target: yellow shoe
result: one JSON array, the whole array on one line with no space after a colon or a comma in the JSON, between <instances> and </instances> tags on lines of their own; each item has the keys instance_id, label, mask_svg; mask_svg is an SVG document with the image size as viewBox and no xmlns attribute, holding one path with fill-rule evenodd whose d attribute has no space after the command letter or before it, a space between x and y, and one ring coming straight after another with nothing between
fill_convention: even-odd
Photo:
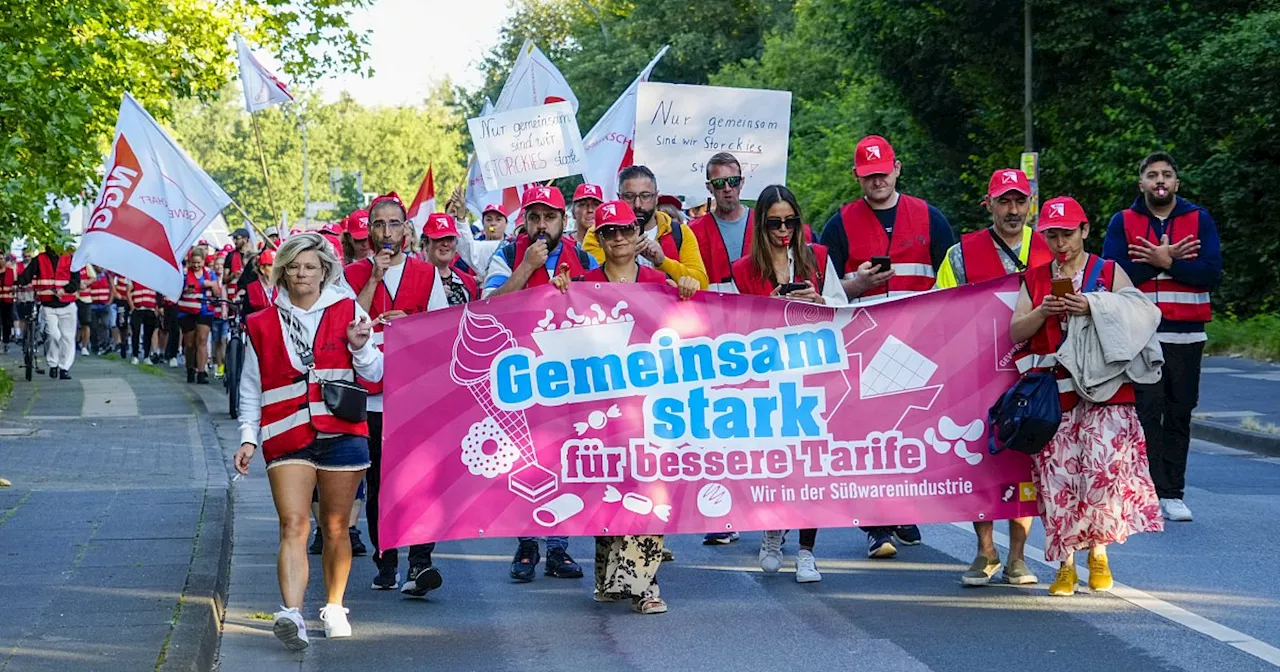
<instances>
[{"instance_id":1,"label":"yellow shoe","mask_svg":"<svg viewBox=\"0 0 1280 672\"><path fill-rule=\"evenodd\" d=\"M1075 593L1078 580L1078 576L1076 571L1074 565L1060 567L1054 580L1049 589L1050 596L1070 596Z\"/></svg>"},{"instance_id":2,"label":"yellow shoe","mask_svg":"<svg viewBox=\"0 0 1280 672\"><path fill-rule=\"evenodd\" d=\"M1090 572L1089 583L1090 591L1097 592L1103 592L1110 591L1114 585L1113 577L1110 571L1108 561L1106 555L1096 556L1090 554L1088 561L1088 567Z\"/></svg>"}]
</instances>

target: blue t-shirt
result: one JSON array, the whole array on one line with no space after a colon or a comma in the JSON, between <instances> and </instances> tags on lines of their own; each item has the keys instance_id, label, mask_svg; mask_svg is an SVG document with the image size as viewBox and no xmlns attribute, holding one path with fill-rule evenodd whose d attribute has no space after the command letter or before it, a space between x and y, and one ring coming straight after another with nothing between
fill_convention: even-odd
<instances>
[{"instance_id":1,"label":"blue t-shirt","mask_svg":"<svg viewBox=\"0 0 1280 672\"><path fill-rule=\"evenodd\" d=\"M735 220L724 220L713 214L714 219L718 226L731 263L739 259L744 248L747 221L750 211L744 207L742 216Z\"/></svg>"}]
</instances>

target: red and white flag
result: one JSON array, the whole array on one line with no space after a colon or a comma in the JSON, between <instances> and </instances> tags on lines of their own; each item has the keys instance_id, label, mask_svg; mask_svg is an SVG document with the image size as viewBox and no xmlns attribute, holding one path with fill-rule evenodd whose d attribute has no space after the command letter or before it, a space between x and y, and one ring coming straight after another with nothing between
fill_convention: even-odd
<instances>
[{"instance_id":1,"label":"red and white flag","mask_svg":"<svg viewBox=\"0 0 1280 672\"><path fill-rule=\"evenodd\" d=\"M670 47L663 47L600 119L583 140L586 151L587 170L584 174L584 182L601 186L604 192L606 201L616 198L617 175L622 168L632 165L636 118L636 97L639 83L648 81L651 72Z\"/></svg>"},{"instance_id":2,"label":"red and white flag","mask_svg":"<svg viewBox=\"0 0 1280 672\"><path fill-rule=\"evenodd\" d=\"M564 101L570 102L575 113L579 110L579 102L563 75L538 48L531 40L526 39L495 105L493 112L500 112Z\"/></svg>"},{"instance_id":3,"label":"red and white flag","mask_svg":"<svg viewBox=\"0 0 1280 672\"><path fill-rule=\"evenodd\" d=\"M152 288L176 301L184 284L182 258L231 199L181 148L129 93L124 93L111 150L104 166L104 179L79 248L74 252L72 268L77 270L89 264L98 265Z\"/></svg>"},{"instance_id":4,"label":"red and white flag","mask_svg":"<svg viewBox=\"0 0 1280 672\"><path fill-rule=\"evenodd\" d=\"M433 168L430 164L428 170L408 210L407 215L416 232L421 233L430 214L436 212L435 189L433 175Z\"/></svg>"},{"instance_id":5,"label":"red and white flag","mask_svg":"<svg viewBox=\"0 0 1280 672\"><path fill-rule=\"evenodd\" d=\"M263 65L250 49L242 37L236 35L241 82L248 112L253 113L278 103L294 101L294 96L280 79Z\"/></svg>"}]
</instances>

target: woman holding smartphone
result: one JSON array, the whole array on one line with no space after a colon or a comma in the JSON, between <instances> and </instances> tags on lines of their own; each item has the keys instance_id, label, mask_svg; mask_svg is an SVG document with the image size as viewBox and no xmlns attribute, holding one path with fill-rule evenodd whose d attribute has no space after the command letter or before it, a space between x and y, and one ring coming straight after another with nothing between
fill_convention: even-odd
<instances>
[{"instance_id":1,"label":"woman holding smartphone","mask_svg":"<svg viewBox=\"0 0 1280 672\"><path fill-rule=\"evenodd\" d=\"M752 240L749 254L740 258L731 265L733 283L738 293L837 306L848 304L838 276L824 246L805 242L801 210L792 192L782 185L772 185L765 188L757 199L750 228ZM813 553L817 529L802 529L799 534L800 550L796 559L796 581L802 583L817 582L821 580ZM772 574L783 566L782 548L785 530L764 531L759 557L761 569Z\"/></svg>"}]
</instances>

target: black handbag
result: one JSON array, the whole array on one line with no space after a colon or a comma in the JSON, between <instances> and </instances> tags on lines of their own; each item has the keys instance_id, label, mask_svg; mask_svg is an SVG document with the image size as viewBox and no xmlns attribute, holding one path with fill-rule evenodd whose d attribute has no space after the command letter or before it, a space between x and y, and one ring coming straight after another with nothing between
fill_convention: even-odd
<instances>
[{"instance_id":1,"label":"black handbag","mask_svg":"<svg viewBox=\"0 0 1280 672\"><path fill-rule=\"evenodd\" d=\"M367 390L353 381L317 379L317 383L320 387L322 400L329 412L336 418L353 423L359 423L367 421ZM314 353L303 335L301 325L282 308L278 308L283 322L288 328L287 330L302 363L308 370L308 376L314 376Z\"/></svg>"}]
</instances>

